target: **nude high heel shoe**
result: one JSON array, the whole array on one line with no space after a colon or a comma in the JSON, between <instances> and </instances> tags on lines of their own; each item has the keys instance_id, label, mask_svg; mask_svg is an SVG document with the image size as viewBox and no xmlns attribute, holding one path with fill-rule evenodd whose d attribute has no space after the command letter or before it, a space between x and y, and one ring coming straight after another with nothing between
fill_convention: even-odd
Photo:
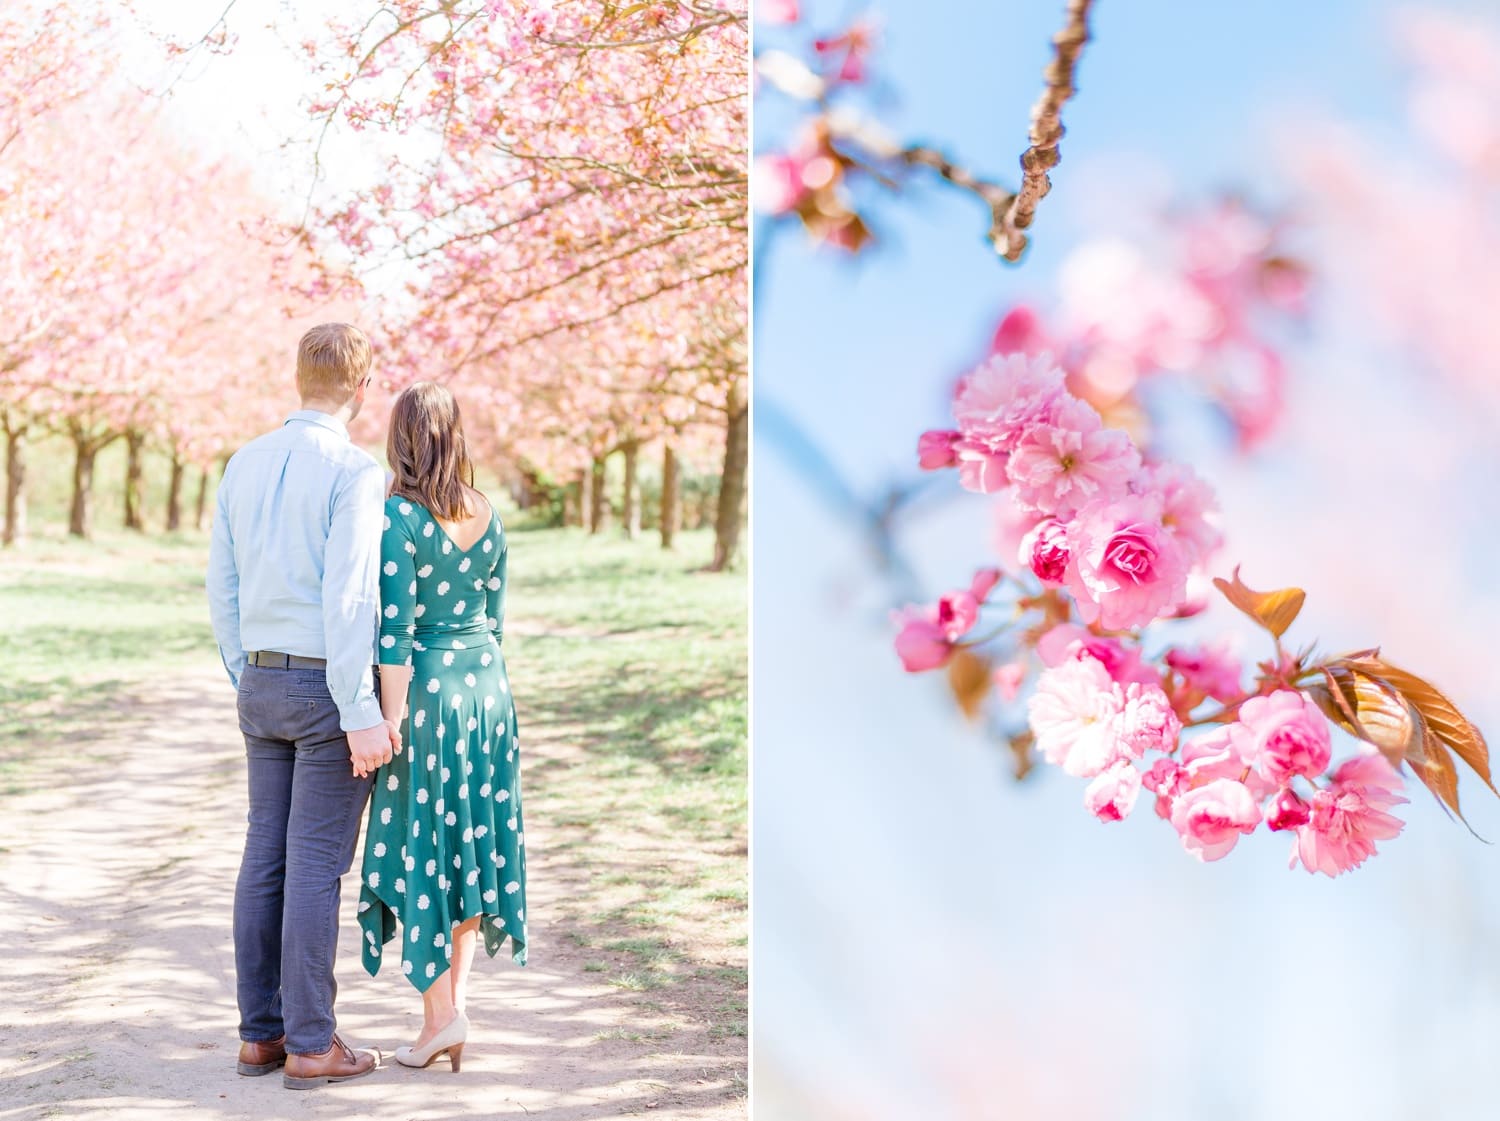
<instances>
[{"instance_id":1,"label":"nude high heel shoe","mask_svg":"<svg viewBox=\"0 0 1500 1121\"><path fill-rule=\"evenodd\" d=\"M399 1064L417 1068L426 1068L440 1055L446 1053L450 1060L452 1073L460 1072L462 1050L466 1041L469 1022L465 1014L459 1012L454 1020L420 1049L406 1046L396 1049L395 1058Z\"/></svg>"}]
</instances>

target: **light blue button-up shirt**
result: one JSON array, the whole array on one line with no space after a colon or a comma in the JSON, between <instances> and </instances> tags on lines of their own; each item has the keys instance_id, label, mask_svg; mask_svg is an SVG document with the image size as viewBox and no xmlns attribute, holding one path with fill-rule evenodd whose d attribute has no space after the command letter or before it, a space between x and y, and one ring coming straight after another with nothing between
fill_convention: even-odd
<instances>
[{"instance_id":1,"label":"light blue button-up shirt","mask_svg":"<svg viewBox=\"0 0 1500 1121\"><path fill-rule=\"evenodd\" d=\"M373 458L350 442L346 427L336 418L310 409L293 413L281 428L244 445L229 461L220 484L212 533L207 585L213 629L231 682L237 687L249 651L272 651L327 660L327 684L346 732L377 726L383 717L372 685L379 626L379 568L385 484L384 472Z\"/></svg>"}]
</instances>

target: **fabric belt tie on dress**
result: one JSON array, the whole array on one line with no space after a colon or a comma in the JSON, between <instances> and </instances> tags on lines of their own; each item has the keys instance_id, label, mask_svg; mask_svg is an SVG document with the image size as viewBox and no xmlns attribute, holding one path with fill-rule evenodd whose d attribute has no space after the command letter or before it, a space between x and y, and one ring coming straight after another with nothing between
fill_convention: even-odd
<instances>
[{"instance_id":1,"label":"fabric belt tie on dress","mask_svg":"<svg viewBox=\"0 0 1500 1121\"><path fill-rule=\"evenodd\" d=\"M326 669L327 663L326 659L294 655L272 651L259 651L246 654L248 664L262 668L285 669Z\"/></svg>"}]
</instances>

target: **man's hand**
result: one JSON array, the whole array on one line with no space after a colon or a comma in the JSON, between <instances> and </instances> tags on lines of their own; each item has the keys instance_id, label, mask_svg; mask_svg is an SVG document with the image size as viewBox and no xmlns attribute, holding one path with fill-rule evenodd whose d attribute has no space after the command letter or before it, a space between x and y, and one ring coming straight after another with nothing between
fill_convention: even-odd
<instances>
[{"instance_id":1,"label":"man's hand","mask_svg":"<svg viewBox=\"0 0 1500 1121\"><path fill-rule=\"evenodd\" d=\"M372 727L346 733L349 744L354 777L366 777L391 759L395 748L399 743L399 735L387 720Z\"/></svg>"}]
</instances>

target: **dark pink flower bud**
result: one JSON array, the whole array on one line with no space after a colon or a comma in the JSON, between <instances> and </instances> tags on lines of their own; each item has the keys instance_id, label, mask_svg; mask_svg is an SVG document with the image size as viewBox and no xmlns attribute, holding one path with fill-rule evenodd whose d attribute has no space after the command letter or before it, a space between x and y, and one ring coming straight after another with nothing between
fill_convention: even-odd
<instances>
[{"instance_id":1,"label":"dark pink flower bud","mask_svg":"<svg viewBox=\"0 0 1500 1121\"><path fill-rule=\"evenodd\" d=\"M1306 825L1311 817L1311 810L1308 804L1290 788L1283 788L1276 797L1266 817L1267 827L1272 831L1283 831Z\"/></svg>"},{"instance_id":2,"label":"dark pink flower bud","mask_svg":"<svg viewBox=\"0 0 1500 1121\"><path fill-rule=\"evenodd\" d=\"M957 466L958 461L956 446L962 435L957 431L932 430L923 433L919 439L918 445L919 467L924 470L935 470Z\"/></svg>"},{"instance_id":3,"label":"dark pink flower bud","mask_svg":"<svg viewBox=\"0 0 1500 1121\"><path fill-rule=\"evenodd\" d=\"M1063 582L1070 558L1067 529L1063 523L1054 518L1048 518L1038 524L1023 540L1021 550L1022 559L1044 585L1057 586Z\"/></svg>"}]
</instances>

